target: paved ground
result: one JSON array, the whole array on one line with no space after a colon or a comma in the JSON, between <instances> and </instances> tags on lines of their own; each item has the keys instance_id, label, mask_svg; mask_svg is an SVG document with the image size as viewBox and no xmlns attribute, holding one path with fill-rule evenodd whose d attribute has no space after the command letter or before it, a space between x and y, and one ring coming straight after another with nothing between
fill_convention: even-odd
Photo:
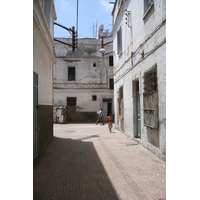
<instances>
[{"instance_id":1,"label":"paved ground","mask_svg":"<svg viewBox=\"0 0 200 200\"><path fill-rule=\"evenodd\" d=\"M83 200L153 200L166 199L166 164L143 147L132 140L114 128L112 133L109 133L107 125L83 124L54 124L54 136L53 140L49 145L43 156L33 170L33 190L34 200Z\"/></svg>"}]
</instances>

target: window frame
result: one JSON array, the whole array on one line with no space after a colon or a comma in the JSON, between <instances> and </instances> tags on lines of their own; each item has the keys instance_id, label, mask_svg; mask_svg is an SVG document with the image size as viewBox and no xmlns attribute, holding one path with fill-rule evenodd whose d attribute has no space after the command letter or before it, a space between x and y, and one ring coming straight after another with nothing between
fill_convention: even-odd
<instances>
[{"instance_id":1,"label":"window frame","mask_svg":"<svg viewBox=\"0 0 200 200\"><path fill-rule=\"evenodd\" d=\"M117 32L117 53L119 57L122 53L122 30L121 25L119 29Z\"/></svg>"},{"instance_id":2,"label":"window frame","mask_svg":"<svg viewBox=\"0 0 200 200\"><path fill-rule=\"evenodd\" d=\"M92 95L92 101L97 101L97 95Z\"/></svg>"},{"instance_id":3,"label":"window frame","mask_svg":"<svg viewBox=\"0 0 200 200\"><path fill-rule=\"evenodd\" d=\"M109 56L109 66L112 67L113 67L114 63L113 60L114 62L113 57L114 56Z\"/></svg>"},{"instance_id":4,"label":"window frame","mask_svg":"<svg viewBox=\"0 0 200 200\"><path fill-rule=\"evenodd\" d=\"M109 79L109 88L110 90L114 90L114 79Z\"/></svg>"},{"instance_id":5,"label":"window frame","mask_svg":"<svg viewBox=\"0 0 200 200\"><path fill-rule=\"evenodd\" d=\"M159 125L158 120L158 84L157 80L158 76L157 71L157 66L155 63L155 65L144 73L144 83L143 102L143 115L144 125L147 127L155 129L158 129Z\"/></svg>"},{"instance_id":6,"label":"window frame","mask_svg":"<svg viewBox=\"0 0 200 200\"><path fill-rule=\"evenodd\" d=\"M68 66L68 81L76 81L76 67L74 66ZM73 69L74 67L74 72L75 73L71 74L70 69ZM71 80L69 80L70 74L71 76Z\"/></svg>"},{"instance_id":7,"label":"window frame","mask_svg":"<svg viewBox=\"0 0 200 200\"><path fill-rule=\"evenodd\" d=\"M154 5L154 0L144 0L143 2L144 12L143 19L144 19Z\"/></svg>"}]
</instances>

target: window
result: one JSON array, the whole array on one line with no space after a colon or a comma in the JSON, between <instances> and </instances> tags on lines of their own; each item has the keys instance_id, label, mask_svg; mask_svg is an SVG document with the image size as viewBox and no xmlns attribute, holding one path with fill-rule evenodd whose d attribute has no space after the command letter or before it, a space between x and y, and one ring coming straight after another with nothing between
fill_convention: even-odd
<instances>
[{"instance_id":1,"label":"window","mask_svg":"<svg viewBox=\"0 0 200 200\"><path fill-rule=\"evenodd\" d=\"M113 91L114 87L114 84L113 79L109 79L110 90L111 88Z\"/></svg>"},{"instance_id":2,"label":"window","mask_svg":"<svg viewBox=\"0 0 200 200\"><path fill-rule=\"evenodd\" d=\"M51 7L52 1L50 0L45 0L44 5L44 12L47 23L50 28L51 16Z\"/></svg>"},{"instance_id":3,"label":"window","mask_svg":"<svg viewBox=\"0 0 200 200\"><path fill-rule=\"evenodd\" d=\"M109 66L113 66L113 56L109 56Z\"/></svg>"},{"instance_id":4,"label":"window","mask_svg":"<svg viewBox=\"0 0 200 200\"><path fill-rule=\"evenodd\" d=\"M144 91L143 95L144 119L144 125L151 128L158 128L158 101L157 82L157 69L155 64L154 68L144 74Z\"/></svg>"},{"instance_id":5,"label":"window","mask_svg":"<svg viewBox=\"0 0 200 200\"><path fill-rule=\"evenodd\" d=\"M67 97L67 107L71 107L69 106L75 107L76 105L76 97Z\"/></svg>"},{"instance_id":6,"label":"window","mask_svg":"<svg viewBox=\"0 0 200 200\"><path fill-rule=\"evenodd\" d=\"M93 67L96 67L96 63L93 63Z\"/></svg>"},{"instance_id":7,"label":"window","mask_svg":"<svg viewBox=\"0 0 200 200\"><path fill-rule=\"evenodd\" d=\"M96 101L97 100L97 96L96 95L92 95L92 101Z\"/></svg>"},{"instance_id":8,"label":"window","mask_svg":"<svg viewBox=\"0 0 200 200\"><path fill-rule=\"evenodd\" d=\"M153 0L144 0L144 13L146 13L153 3Z\"/></svg>"},{"instance_id":9,"label":"window","mask_svg":"<svg viewBox=\"0 0 200 200\"><path fill-rule=\"evenodd\" d=\"M68 80L70 81L74 81L75 79L75 67L68 67Z\"/></svg>"},{"instance_id":10,"label":"window","mask_svg":"<svg viewBox=\"0 0 200 200\"><path fill-rule=\"evenodd\" d=\"M118 32L117 30L117 54L119 55L122 51L122 35L121 26Z\"/></svg>"}]
</instances>

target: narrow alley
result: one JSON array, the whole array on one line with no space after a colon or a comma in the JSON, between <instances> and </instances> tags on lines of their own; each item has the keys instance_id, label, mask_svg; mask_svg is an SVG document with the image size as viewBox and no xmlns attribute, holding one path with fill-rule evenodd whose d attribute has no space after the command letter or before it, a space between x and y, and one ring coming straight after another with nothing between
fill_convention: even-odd
<instances>
[{"instance_id":1,"label":"narrow alley","mask_svg":"<svg viewBox=\"0 0 200 200\"><path fill-rule=\"evenodd\" d=\"M149 151L114 128L110 134L107 125L83 124L54 124L54 136L52 141L49 145L44 154L33 170L33 192L34 200L44 199L51 200L73 199L82 200L90 200L103 199L110 200L153 200L166 199L166 164Z\"/></svg>"}]
</instances>

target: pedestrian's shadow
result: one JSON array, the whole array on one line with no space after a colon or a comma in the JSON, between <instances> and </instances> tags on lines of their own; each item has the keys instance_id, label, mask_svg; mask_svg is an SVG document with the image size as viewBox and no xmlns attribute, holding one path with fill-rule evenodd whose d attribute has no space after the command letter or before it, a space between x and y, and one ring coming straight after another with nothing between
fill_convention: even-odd
<instances>
[{"instance_id":1,"label":"pedestrian's shadow","mask_svg":"<svg viewBox=\"0 0 200 200\"><path fill-rule=\"evenodd\" d=\"M117 200L119 199L116 193L100 159L96 151L92 142L87 142L79 140L65 139L58 138L54 137L52 141L47 148L43 156L40 160L38 164L34 167L33 174L33 194L34 200L41 199L108 199Z\"/></svg>"}]
</instances>

